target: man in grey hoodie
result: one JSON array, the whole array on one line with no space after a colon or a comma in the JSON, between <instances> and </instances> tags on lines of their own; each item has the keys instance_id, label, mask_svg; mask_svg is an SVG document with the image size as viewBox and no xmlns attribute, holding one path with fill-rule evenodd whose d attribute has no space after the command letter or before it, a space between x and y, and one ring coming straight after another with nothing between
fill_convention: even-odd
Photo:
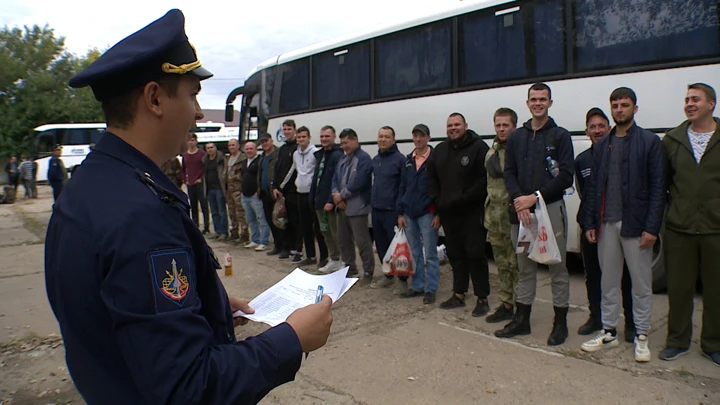
<instances>
[{"instance_id":1,"label":"man in grey hoodie","mask_svg":"<svg viewBox=\"0 0 720 405\"><path fill-rule=\"evenodd\" d=\"M317 264L315 245L315 236L318 240L321 261L327 261L328 250L323 237L319 230L319 223L310 200L310 193L316 162L314 154L318 148L310 143L311 137L309 129L302 125L296 132L296 139L298 146L293 155L293 162L291 167L280 186L283 190L296 172L297 174L294 183L297 189L298 197L298 208L300 222L298 230L304 242L306 251L306 258L302 260L302 252L298 252L292 260L300 265L310 265Z\"/></svg>"},{"instance_id":2,"label":"man in grey hoodie","mask_svg":"<svg viewBox=\"0 0 720 405\"><path fill-rule=\"evenodd\" d=\"M363 285L371 284L375 266L374 257L368 224L368 215L371 211L372 164L370 156L360 148L358 137L355 131L351 129L345 129L340 133L341 147L346 154L338 163L332 182L332 197L338 213L337 221L339 245L344 263L350 267L348 275L354 275L358 274L355 259L355 243L359 251L363 265L364 275L359 283Z\"/></svg>"}]
</instances>

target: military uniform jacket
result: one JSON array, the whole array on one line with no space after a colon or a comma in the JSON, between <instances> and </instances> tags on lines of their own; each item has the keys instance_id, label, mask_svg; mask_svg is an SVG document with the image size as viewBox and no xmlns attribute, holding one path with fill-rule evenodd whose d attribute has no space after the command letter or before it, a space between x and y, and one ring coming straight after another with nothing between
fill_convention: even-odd
<instances>
[{"instance_id":1,"label":"military uniform jacket","mask_svg":"<svg viewBox=\"0 0 720 405\"><path fill-rule=\"evenodd\" d=\"M488 172L487 179L487 190L488 194L485 203L484 226L490 232L509 234L511 226L510 222L509 211L510 198L506 188L503 173L505 165L505 144L495 141L486 154L485 159L486 171ZM499 177L493 177L487 168L488 162L497 153L499 161Z\"/></svg>"},{"instance_id":2,"label":"military uniform jacket","mask_svg":"<svg viewBox=\"0 0 720 405\"><path fill-rule=\"evenodd\" d=\"M83 167L69 183L55 205L47 232L45 256L46 284L50 304L59 322L65 346L68 369L78 390L88 404L255 404L274 387L293 379L301 363L302 349L296 334L286 322L253 338L238 342L234 335L232 315L226 292L216 273L217 260L188 214L187 198L151 160L115 135L106 133L83 163Z\"/></svg>"},{"instance_id":3,"label":"military uniform jacket","mask_svg":"<svg viewBox=\"0 0 720 405\"><path fill-rule=\"evenodd\" d=\"M240 152L237 159L232 166L228 168L225 172L226 174L226 178L224 182L226 190L225 189L226 193L241 192L243 187L241 186L242 180L242 171L243 163L248 159L244 153ZM228 165L229 163L229 157L228 159Z\"/></svg>"}]
</instances>

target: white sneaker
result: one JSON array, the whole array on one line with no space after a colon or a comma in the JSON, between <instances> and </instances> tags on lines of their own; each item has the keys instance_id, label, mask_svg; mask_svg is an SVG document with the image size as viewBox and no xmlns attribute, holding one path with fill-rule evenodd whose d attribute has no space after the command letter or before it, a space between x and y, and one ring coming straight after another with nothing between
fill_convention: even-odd
<instances>
[{"instance_id":1,"label":"white sneaker","mask_svg":"<svg viewBox=\"0 0 720 405\"><path fill-rule=\"evenodd\" d=\"M340 261L330 260L327 264L319 269L320 272L325 273L331 273L338 270L342 268L342 264Z\"/></svg>"},{"instance_id":2,"label":"white sneaker","mask_svg":"<svg viewBox=\"0 0 720 405\"><path fill-rule=\"evenodd\" d=\"M634 355L636 362L649 362L651 358L651 354L648 345L648 337L643 334L636 336L634 341L635 347Z\"/></svg>"},{"instance_id":3,"label":"white sneaker","mask_svg":"<svg viewBox=\"0 0 720 405\"><path fill-rule=\"evenodd\" d=\"M617 336L613 336L609 331L602 330L596 337L586 342L581 345L581 349L586 352L594 352L606 349L606 348L617 347L619 343Z\"/></svg>"},{"instance_id":4,"label":"white sneaker","mask_svg":"<svg viewBox=\"0 0 720 405\"><path fill-rule=\"evenodd\" d=\"M255 243L251 241L251 242L245 244L244 247L245 248L251 249L260 246L260 245Z\"/></svg>"},{"instance_id":5,"label":"white sneaker","mask_svg":"<svg viewBox=\"0 0 720 405\"><path fill-rule=\"evenodd\" d=\"M254 250L259 252L267 249L267 246L262 244L261 244L256 247L255 248Z\"/></svg>"}]
</instances>

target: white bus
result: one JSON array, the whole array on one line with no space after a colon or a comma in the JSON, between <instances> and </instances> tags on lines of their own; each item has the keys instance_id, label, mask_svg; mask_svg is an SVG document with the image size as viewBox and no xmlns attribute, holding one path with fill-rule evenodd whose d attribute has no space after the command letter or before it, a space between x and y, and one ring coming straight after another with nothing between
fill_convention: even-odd
<instances>
[{"instance_id":1,"label":"white bus","mask_svg":"<svg viewBox=\"0 0 720 405\"><path fill-rule=\"evenodd\" d=\"M61 159L70 172L82 163L94 144L98 142L106 127L106 123L87 123L69 124L50 124L42 125L34 129L35 133L36 157L38 165L38 181L47 181L48 162L52 154L53 147L58 144L63 146ZM231 139L238 139L239 131L238 127L227 127L222 123L204 122L198 123L195 131L198 136L198 144L203 144L209 142L213 142L217 145L219 150L227 152L227 142Z\"/></svg>"},{"instance_id":2,"label":"white bus","mask_svg":"<svg viewBox=\"0 0 720 405\"><path fill-rule=\"evenodd\" d=\"M463 113L472 129L490 142L494 135L492 115L498 107L514 108L523 122L531 117L525 104L529 85L540 80L550 85L554 102L549 114L572 133L576 155L590 147L584 133L586 112L592 107L601 107L609 117L609 95L615 87L628 86L637 92L639 109L636 119L639 125L661 134L684 121L683 101L688 83L704 82L720 90L720 57L719 0L548 0L502 1L497 0L462 4L456 9L341 38L332 39L273 57L253 68L243 86L229 94L226 116L237 96L242 96L240 131L244 133L243 123L256 119L259 132L268 132L282 142L281 122L290 118L317 134L323 125L356 129L366 150L373 156L378 128L388 124L396 130L399 147L406 153L412 149L410 129L419 122L429 126L434 141L444 140L446 116L455 111ZM570 229L567 251L580 252L580 231L575 221L579 201L577 195L567 198Z\"/></svg>"}]
</instances>

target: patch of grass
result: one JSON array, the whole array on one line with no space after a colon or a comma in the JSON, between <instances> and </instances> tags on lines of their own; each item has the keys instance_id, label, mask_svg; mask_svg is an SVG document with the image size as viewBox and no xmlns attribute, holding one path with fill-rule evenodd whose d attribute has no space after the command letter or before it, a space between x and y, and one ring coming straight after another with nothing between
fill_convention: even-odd
<instances>
[{"instance_id":1,"label":"patch of grass","mask_svg":"<svg viewBox=\"0 0 720 405\"><path fill-rule=\"evenodd\" d=\"M42 223L36 219L23 213L22 218L25 228L36 236L40 239L40 243L44 243L45 234L46 232L46 228L47 224Z\"/></svg>"}]
</instances>

